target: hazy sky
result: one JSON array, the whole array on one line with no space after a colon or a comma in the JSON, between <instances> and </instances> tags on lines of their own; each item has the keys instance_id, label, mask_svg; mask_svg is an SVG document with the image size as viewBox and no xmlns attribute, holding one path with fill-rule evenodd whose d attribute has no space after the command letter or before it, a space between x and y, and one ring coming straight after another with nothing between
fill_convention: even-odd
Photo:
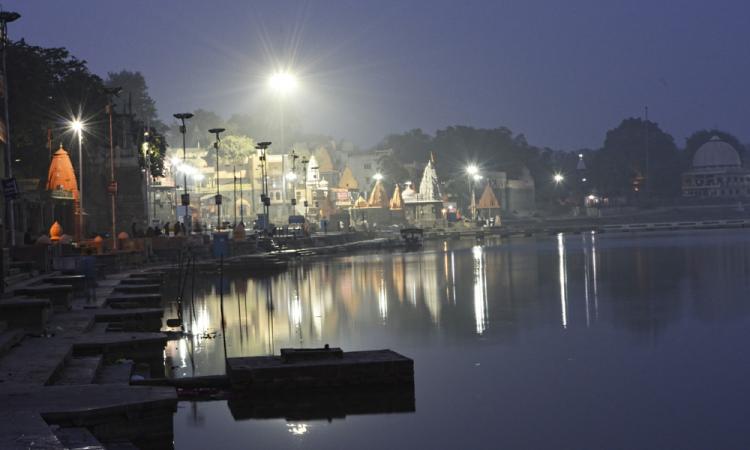
<instances>
[{"instance_id":1,"label":"hazy sky","mask_svg":"<svg viewBox=\"0 0 750 450\"><path fill-rule=\"evenodd\" d=\"M505 126L525 134L532 144L568 149L601 146L606 131L626 116L640 116L648 104L651 118L674 135L679 145L695 129L718 126L748 141L750 112L750 1L649 0L387 1L350 1L140 0L2 0L3 8L20 12L24 16L10 27L10 35L41 46L65 46L98 74L124 69L142 71L161 115L167 122L173 112L205 107L226 116L237 111L263 115L275 100L268 95L265 79L275 66L288 65L302 77L301 90L285 100L300 118L305 130L349 139L366 148L377 143L384 135L419 127L430 133L447 125L466 124L481 127Z\"/></svg>"}]
</instances>

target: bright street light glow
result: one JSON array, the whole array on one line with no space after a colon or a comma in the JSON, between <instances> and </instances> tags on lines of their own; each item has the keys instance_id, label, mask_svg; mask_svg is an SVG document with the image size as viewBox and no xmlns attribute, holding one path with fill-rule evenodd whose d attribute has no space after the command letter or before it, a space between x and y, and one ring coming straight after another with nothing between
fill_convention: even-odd
<instances>
[{"instance_id":1,"label":"bright street light glow","mask_svg":"<svg viewBox=\"0 0 750 450\"><path fill-rule=\"evenodd\" d=\"M470 164L466 169L467 174L468 174L471 176L477 175L479 171L479 168L474 164Z\"/></svg>"},{"instance_id":2,"label":"bright street light glow","mask_svg":"<svg viewBox=\"0 0 750 450\"><path fill-rule=\"evenodd\" d=\"M381 181L383 179L383 175L379 173L377 173L372 177L377 181Z\"/></svg>"},{"instance_id":3,"label":"bright street light glow","mask_svg":"<svg viewBox=\"0 0 750 450\"><path fill-rule=\"evenodd\" d=\"M84 127L84 126L81 120L76 118L70 122L70 128L74 131L79 134L83 131Z\"/></svg>"},{"instance_id":4,"label":"bright street light glow","mask_svg":"<svg viewBox=\"0 0 750 450\"><path fill-rule=\"evenodd\" d=\"M559 184L564 181L564 176L560 173L555 173L553 177L554 182L557 184Z\"/></svg>"},{"instance_id":5,"label":"bright street light glow","mask_svg":"<svg viewBox=\"0 0 750 450\"><path fill-rule=\"evenodd\" d=\"M483 176L478 174L474 174L473 176L473 180L477 182L480 181L483 177Z\"/></svg>"},{"instance_id":6,"label":"bright street light glow","mask_svg":"<svg viewBox=\"0 0 750 450\"><path fill-rule=\"evenodd\" d=\"M297 174L293 172L289 172L288 174L287 172L286 179L289 181L295 181L297 178Z\"/></svg>"},{"instance_id":7,"label":"bright street light glow","mask_svg":"<svg viewBox=\"0 0 750 450\"><path fill-rule=\"evenodd\" d=\"M286 95L294 91L298 85L298 81L295 75L288 72L276 72L269 77L269 87L274 91L282 95Z\"/></svg>"}]
</instances>

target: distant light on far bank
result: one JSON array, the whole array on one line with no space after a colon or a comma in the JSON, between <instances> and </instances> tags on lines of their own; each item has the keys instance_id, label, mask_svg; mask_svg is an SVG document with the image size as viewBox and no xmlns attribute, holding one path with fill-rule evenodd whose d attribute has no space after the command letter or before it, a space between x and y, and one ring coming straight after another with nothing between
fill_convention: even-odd
<instances>
[{"instance_id":1,"label":"distant light on far bank","mask_svg":"<svg viewBox=\"0 0 750 450\"><path fill-rule=\"evenodd\" d=\"M276 72L269 77L268 83L270 88L275 92L282 95L288 95L297 89L298 85L297 77L293 74L288 72Z\"/></svg>"}]
</instances>

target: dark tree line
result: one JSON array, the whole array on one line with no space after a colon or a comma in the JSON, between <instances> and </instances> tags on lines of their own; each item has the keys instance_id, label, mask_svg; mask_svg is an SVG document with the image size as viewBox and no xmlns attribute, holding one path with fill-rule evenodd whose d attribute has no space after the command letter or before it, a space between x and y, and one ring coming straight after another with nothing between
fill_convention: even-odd
<instances>
[{"instance_id":1,"label":"dark tree line","mask_svg":"<svg viewBox=\"0 0 750 450\"><path fill-rule=\"evenodd\" d=\"M86 61L78 59L63 48L45 48L28 44L23 40L10 43L8 50L8 77L10 128L14 173L19 177L46 179L51 154L62 144L69 152L77 148L77 137L70 129L70 121L79 117L84 123L84 155L108 147L109 121L106 111L108 99L104 87L111 86L123 87L123 91L114 100L114 110L118 115L132 110L134 117L133 142L143 142L144 131L150 131L149 135L154 144L153 149L161 149L150 158L154 176L162 173L166 141L161 133L165 127L158 121L154 101L149 97L145 81L141 73L125 71L109 73L106 81L89 71ZM114 135L121 133L120 121L114 120Z\"/></svg>"},{"instance_id":2,"label":"dark tree line","mask_svg":"<svg viewBox=\"0 0 750 450\"><path fill-rule=\"evenodd\" d=\"M523 134L515 134L508 128L481 129L465 126L453 126L436 131L434 136L417 129L387 136L378 146L395 150L393 156L381 158L380 166L388 178L399 180L419 174L406 174L404 164L425 162L431 154L435 156L439 173L449 189L453 187L459 198L466 184L465 168L470 163L475 163L484 171L498 170L507 172L511 177L519 176L523 167L527 168L535 179L538 199L541 203L554 203L571 196L585 194L581 189L607 196L634 199L669 199L680 195L681 172L690 169L693 156L698 147L716 135L737 149L744 161L745 148L735 136L719 130L703 130L693 133L687 140L683 149L679 148L670 134L662 130L656 122L635 118L626 118L616 127L608 131L601 147L597 149L585 149L569 152L537 147L529 144ZM582 189L576 169L580 154L583 154L586 167L587 184ZM567 180L559 186L553 182L553 175L561 172Z\"/></svg>"}]
</instances>

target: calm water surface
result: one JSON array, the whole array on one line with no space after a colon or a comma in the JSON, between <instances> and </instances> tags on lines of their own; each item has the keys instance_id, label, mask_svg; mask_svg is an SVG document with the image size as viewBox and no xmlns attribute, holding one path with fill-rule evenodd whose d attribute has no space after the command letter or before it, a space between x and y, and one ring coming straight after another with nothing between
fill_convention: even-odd
<instances>
[{"instance_id":1,"label":"calm water surface","mask_svg":"<svg viewBox=\"0 0 750 450\"><path fill-rule=\"evenodd\" d=\"M329 420L234 419L226 402L181 403L174 420L177 449L261 449L564 448L576 449L629 448L750 448L750 351L750 230L720 231L633 235L567 235L486 242L480 246L470 241L439 242L418 253L369 254L335 258L302 265L272 279L225 279L226 344L228 356L265 355L289 346L342 346L345 350L390 348L415 359L415 411L410 413L349 415ZM198 281L193 327L199 338L172 342L166 351L176 376L223 373L223 342L220 334L219 277L207 276Z\"/></svg>"}]
</instances>

